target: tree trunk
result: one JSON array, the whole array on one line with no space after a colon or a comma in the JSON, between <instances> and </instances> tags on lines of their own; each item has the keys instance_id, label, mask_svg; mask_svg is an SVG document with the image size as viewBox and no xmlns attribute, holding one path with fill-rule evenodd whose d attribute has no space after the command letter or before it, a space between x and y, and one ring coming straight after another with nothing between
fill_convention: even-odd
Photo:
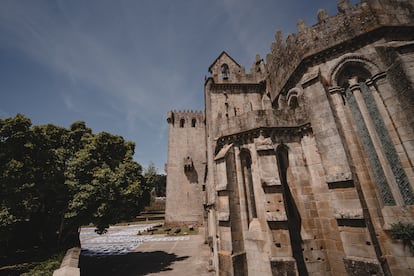
<instances>
[{"instance_id":1,"label":"tree trunk","mask_svg":"<svg viewBox=\"0 0 414 276\"><path fill-rule=\"evenodd\" d=\"M59 234L59 248L66 249L68 249L74 247L81 247L80 238L80 228L76 223L72 222L71 225L66 224L64 219L62 218Z\"/></svg>"}]
</instances>

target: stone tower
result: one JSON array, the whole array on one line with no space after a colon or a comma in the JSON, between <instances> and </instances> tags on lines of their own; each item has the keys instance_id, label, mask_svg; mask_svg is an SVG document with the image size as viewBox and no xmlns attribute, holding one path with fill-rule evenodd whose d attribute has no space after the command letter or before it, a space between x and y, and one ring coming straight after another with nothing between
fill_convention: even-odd
<instances>
[{"instance_id":1,"label":"stone tower","mask_svg":"<svg viewBox=\"0 0 414 276\"><path fill-rule=\"evenodd\" d=\"M170 111L167 115L167 121L169 125L169 135L167 173L167 195L165 221L167 225L195 224L199 225L203 223L204 181L206 164L205 129L204 114L200 111Z\"/></svg>"}]
</instances>

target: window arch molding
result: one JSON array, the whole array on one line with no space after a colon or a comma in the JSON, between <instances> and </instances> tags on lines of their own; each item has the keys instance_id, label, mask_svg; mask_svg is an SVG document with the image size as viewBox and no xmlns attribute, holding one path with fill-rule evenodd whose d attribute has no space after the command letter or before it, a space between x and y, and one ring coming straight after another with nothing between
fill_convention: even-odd
<instances>
[{"instance_id":1,"label":"window arch molding","mask_svg":"<svg viewBox=\"0 0 414 276\"><path fill-rule=\"evenodd\" d=\"M293 108L299 107L299 99L302 95L303 94L303 90L302 89L298 87L294 87L288 91L286 99L287 99L287 104L289 107L295 109Z\"/></svg>"},{"instance_id":2,"label":"window arch molding","mask_svg":"<svg viewBox=\"0 0 414 276\"><path fill-rule=\"evenodd\" d=\"M395 143L390 136L390 132L395 130L392 124L386 124L386 120L390 121L389 115L386 111L385 106L378 94L374 93L372 87L374 82L379 78L383 78L385 75L376 64L362 57L352 56L347 56L335 65L330 74L331 82L335 88L341 88L343 100L348 106L353 118L352 121L356 128L362 146L367 156L372 174L374 178L379 196L383 205L410 205L414 203L414 194L410 185L410 182L401 163L401 154L397 152Z\"/></svg>"},{"instance_id":3,"label":"window arch molding","mask_svg":"<svg viewBox=\"0 0 414 276\"><path fill-rule=\"evenodd\" d=\"M383 71L379 66L368 59L362 56L353 54L349 54L340 59L332 68L329 74L329 78L330 82L333 87L341 87L341 75L344 74L344 70L351 67L354 68L360 68L365 71L369 72L371 77L381 74Z\"/></svg>"},{"instance_id":4,"label":"window arch molding","mask_svg":"<svg viewBox=\"0 0 414 276\"><path fill-rule=\"evenodd\" d=\"M277 109L280 110L284 109L286 105L286 98L283 94L279 93L276 100L277 104Z\"/></svg>"}]
</instances>

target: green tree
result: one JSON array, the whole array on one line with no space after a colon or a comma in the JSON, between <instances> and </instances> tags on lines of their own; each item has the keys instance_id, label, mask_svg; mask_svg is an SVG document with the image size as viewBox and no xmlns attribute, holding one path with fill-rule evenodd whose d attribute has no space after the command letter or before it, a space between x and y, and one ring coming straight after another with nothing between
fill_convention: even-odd
<instances>
[{"instance_id":1,"label":"green tree","mask_svg":"<svg viewBox=\"0 0 414 276\"><path fill-rule=\"evenodd\" d=\"M0 120L0 201L1 208L0 213L0 247L4 250L8 248L10 244L19 243L18 239L13 238L23 231L26 223L30 221L32 210L37 208L38 203L34 192L35 188L34 174L32 168L33 159L32 158L32 134L30 129L31 121L20 114L13 118L4 119Z\"/></svg>"},{"instance_id":2,"label":"green tree","mask_svg":"<svg viewBox=\"0 0 414 276\"><path fill-rule=\"evenodd\" d=\"M166 175L160 174L158 174L157 170L153 162L150 162L147 168L144 172L144 178L145 182L149 189L150 189L155 192L156 196L162 197L166 195Z\"/></svg>"},{"instance_id":3,"label":"green tree","mask_svg":"<svg viewBox=\"0 0 414 276\"><path fill-rule=\"evenodd\" d=\"M14 118L0 119L0 248L5 249L26 248L35 244L46 247L79 245L78 227L82 225L92 223L97 226L97 232L103 233L110 224L136 216L149 202L149 190L142 179L142 167L133 160L134 144L126 141L121 137L104 132L95 134L81 121L73 123L69 129L52 125L31 126L31 121L22 115L18 115Z\"/></svg>"},{"instance_id":4,"label":"green tree","mask_svg":"<svg viewBox=\"0 0 414 276\"><path fill-rule=\"evenodd\" d=\"M71 197L65 214L66 224L73 227L72 229L68 228L68 230L76 230L77 226L92 223L97 226L98 233L103 233L110 224L136 216L141 209L149 202L149 196L145 197L146 188L141 182L142 169L140 165L133 161L132 157L134 153L134 144L130 142L125 142L122 137L103 132L96 135L87 134L83 139L84 143L84 147L76 152L75 156L69 161L66 173L66 184L69 188Z\"/></svg>"},{"instance_id":5,"label":"green tree","mask_svg":"<svg viewBox=\"0 0 414 276\"><path fill-rule=\"evenodd\" d=\"M69 131L67 129L49 124L45 125L32 127L32 147L31 156L33 161L31 169L34 177L35 188L32 192L32 196L36 197L37 206L31 210L30 228L34 235L39 239L40 243L49 247L56 247L58 234L58 226L69 198L68 189L65 183L64 175L67 161L70 156L70 151L66 148L68 144Z\"/></svg>"}]
</instances>

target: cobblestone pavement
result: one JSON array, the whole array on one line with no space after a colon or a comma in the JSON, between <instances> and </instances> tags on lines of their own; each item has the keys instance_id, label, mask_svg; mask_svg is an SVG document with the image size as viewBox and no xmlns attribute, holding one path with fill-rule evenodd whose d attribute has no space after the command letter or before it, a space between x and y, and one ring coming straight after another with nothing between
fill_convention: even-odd
<instances>
[{"instance_id":1,"label":"cobblestone pavement","mask_svg":"<svg viewBox=\"0 0 414 276\"><path fill-rule=\"evenodd\" d=\"M120 255L124 255L137 249L142 243L147 242L176 241L189 240L189 236L171 237L167 237L147 235L137 235L158 225L156 224L138 224L140 225L116 226L111 226L106 234L99 235L94 232L95 228L82 228L81 231L80 236L82 251L81 255L88 256L97 256Z\"/></svg>"},{"instance_id":2,"label":"cobblestone pavement","mask_svg":"<svg viewBox=\"0 0 414 276\"><path fill-rule=\"evenodd\" d=\"M155 224L140 225L134 225L114 227L110 227L107 233L103 235L98 235L94 232L94 228L82 228L80 235L82 250L80 261L80 270L82 276L93 276L97 275L104 276L124 275L173 276L177 275L184 276L210 276L215 274L208 270L209 250L208 246L204 243L204 228L199 228L199 235L193 235L173 237L161 235L136 235L157 225Z\"/></svg>"}]
</instances>

